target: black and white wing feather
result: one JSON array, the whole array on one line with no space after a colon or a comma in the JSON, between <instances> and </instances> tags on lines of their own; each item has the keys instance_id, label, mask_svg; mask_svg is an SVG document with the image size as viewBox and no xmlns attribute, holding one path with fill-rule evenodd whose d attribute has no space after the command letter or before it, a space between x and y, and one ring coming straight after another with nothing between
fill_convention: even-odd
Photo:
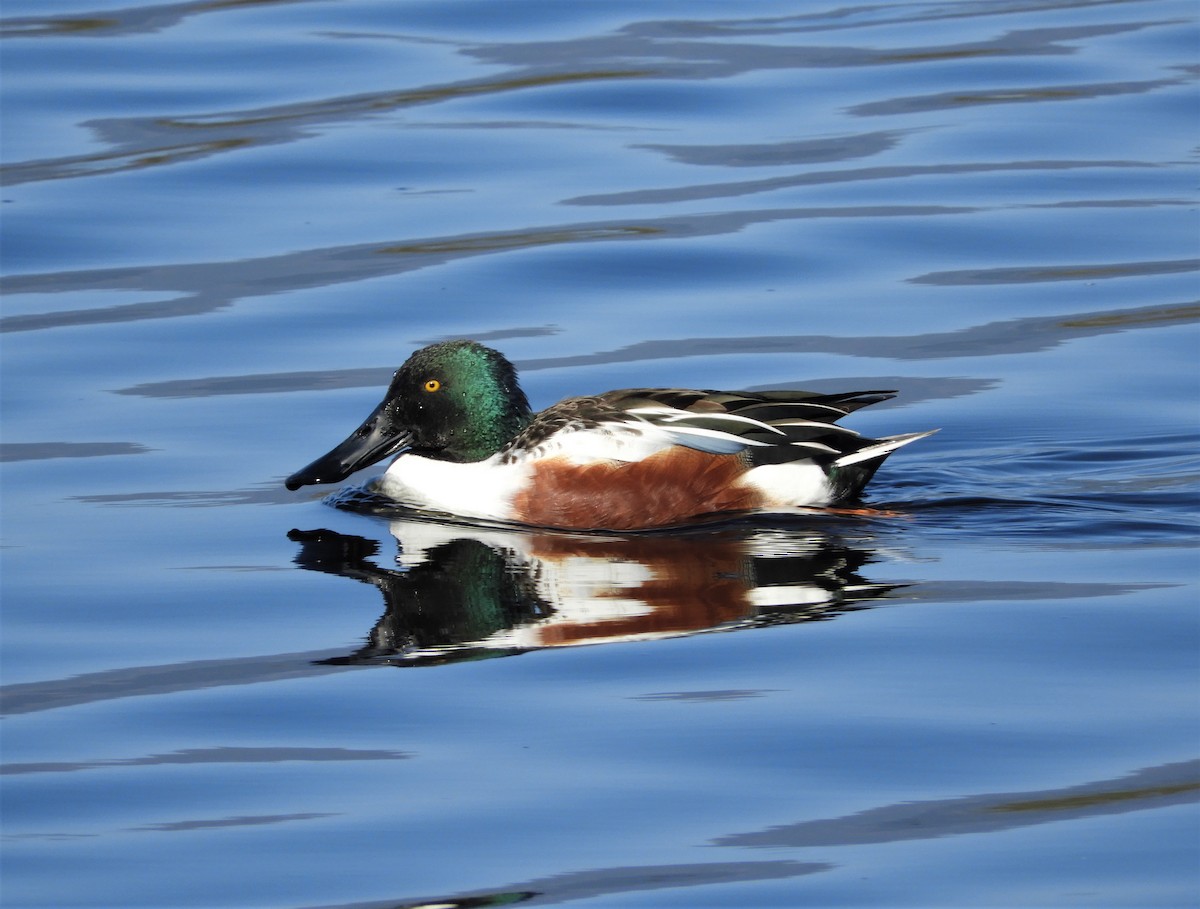
<instances>
[{"instance_id":1,"label":"black and white wing feather","mask_svg":"<svg viewBox=\"0 0 1200 909\"><path fill-rule=\"evenodd\" d=\"M612 391L593 397L569 398L539 413L502 452L502 456L572 451L575 434L587 431L589 438L607 438L614 444L608 454L621 460L635 460L667 445L678 445L715 454L739 454L753 467L807 460L827 468L861 463L866 467L877 466L889 452L928 433L871 439L838 424L839 419L859 409L895 397L895 391L873 390L829 394L804 391L723 392L682 389L641 388Z\"/></svg>"},{"instance_id":2,"label":"black and white wing feather","mask_svg":"<svg viewBox=\"0 0 1200 909\"><path fill-rule=\"evenodd\" d=\"M829 394L803 391L713 392L672 389L632 389L606 393L599 398L622 414L651 424L669 433L675 444L719 454L741 453L754 466L808 459L823 465L845 465L878 458L924 434L871 439L838 424L839 419L859 409L895 397L894 390L872 390Z\"/></svg>"}]
</instances>

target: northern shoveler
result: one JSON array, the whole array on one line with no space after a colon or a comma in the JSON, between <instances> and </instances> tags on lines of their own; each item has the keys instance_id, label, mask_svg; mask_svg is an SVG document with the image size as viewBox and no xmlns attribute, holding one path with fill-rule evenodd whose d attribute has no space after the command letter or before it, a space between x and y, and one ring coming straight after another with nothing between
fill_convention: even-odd
<instances>
[{"instance_id":1,"label":"northern shoveler","mask_svg":"<svg viewBox=\"0 0 1200 909\"><path fill-rule=\"evenodd\" d=\"M767 512L838 504L858 495L891 451L932 433L924 431L869 440L835 422L857 409L894 397L890 390L826 394L802 391L723 392L677 389L627 389L568 399L533 414L511 363L501 353L469 340L436 343L414 353L394 375L384 400L343 443L285 480L287 488L340 481L356 471L392 455L399 455L372 489L403 504L464 517L564 529L635 530L683 524L700 517L733 512Z\"/></svg>"}]
</instances>

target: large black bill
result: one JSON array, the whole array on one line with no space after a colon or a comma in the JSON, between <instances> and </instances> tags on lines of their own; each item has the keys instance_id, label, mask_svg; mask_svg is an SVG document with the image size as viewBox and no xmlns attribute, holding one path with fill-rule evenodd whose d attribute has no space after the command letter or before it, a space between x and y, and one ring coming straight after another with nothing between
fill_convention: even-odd
<instances>
[{"instance_id":1,"label":"large black bill","mask_svg":"<svg viewBox=\"0 0 1200 909\"><path fill-rule=\"evenodd\" d=\"M385 412L385 402L379 405L357 430L332 450L287 478L284 485L291 491L306 485L338 482L356 471L408 448L413 436L407 428L394 425Z\"/></svg>"}]
</instances>

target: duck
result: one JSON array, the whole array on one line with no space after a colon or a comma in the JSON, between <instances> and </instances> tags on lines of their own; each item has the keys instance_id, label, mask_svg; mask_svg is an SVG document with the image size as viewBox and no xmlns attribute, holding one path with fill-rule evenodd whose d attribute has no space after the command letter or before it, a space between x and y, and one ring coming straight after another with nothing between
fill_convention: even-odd
<instances>
[{"instance_id":1,"label":"duck","mask_svg":"<svg viewBox=\"0 0 1200 909\"><path fill-rule=\"evenodd\" d=\"M674 527L716 518L834 507L855 500L890 453L938 430L868 438L836 422L858 409L896 397L893 390L822 393L797 390L721 391L674 388L632 388L567 398L535 414L519 384L515 367L502 353L470 339L437 342L414 352L394 374L383 400L344 441L285 480L286 489L340 482L357 471L393 456L393 462L367 489L405 506L461 519L574 531L635 531Z\"/></svg>"}]
</instances>

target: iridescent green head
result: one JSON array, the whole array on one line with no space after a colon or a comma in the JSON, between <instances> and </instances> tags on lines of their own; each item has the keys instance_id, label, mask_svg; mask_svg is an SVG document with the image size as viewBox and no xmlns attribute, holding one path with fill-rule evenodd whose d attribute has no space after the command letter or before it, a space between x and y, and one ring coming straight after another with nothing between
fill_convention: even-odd
<instances>
[{"instance_id":1,"label":"iridescent green head","mask_svg":"<svg viewBox=\"0 0 1200 909\"><path fill-rule=\"evenodd\" d=\"M493 455L529 421L531 413L527 399L518 384L514 367L501 353L473 341L461 340L433 344L414 353L394 375L384 399L361 426L340 445L286 480L289 490L308 484L337 482L355 471L394 454L407 451L430 458L459 462L479 461Z\"/></svg>"},{"instance_id":2,"label":"iridescent green head","mask_svg":"<svg viewBox=\"0 0 1200 909\"><path fill-rule=\"evenodd\" d=\"M502 354L477 342L461 340L438 343L419 350L397 371L389 388L387 398L396 403L398 417L413 433L411 448L415 453L445 460L464 462L481 460L495 453L527 423L531 414L525 394L519 387L514 367Z\"/></svg>"}]
</instances>

